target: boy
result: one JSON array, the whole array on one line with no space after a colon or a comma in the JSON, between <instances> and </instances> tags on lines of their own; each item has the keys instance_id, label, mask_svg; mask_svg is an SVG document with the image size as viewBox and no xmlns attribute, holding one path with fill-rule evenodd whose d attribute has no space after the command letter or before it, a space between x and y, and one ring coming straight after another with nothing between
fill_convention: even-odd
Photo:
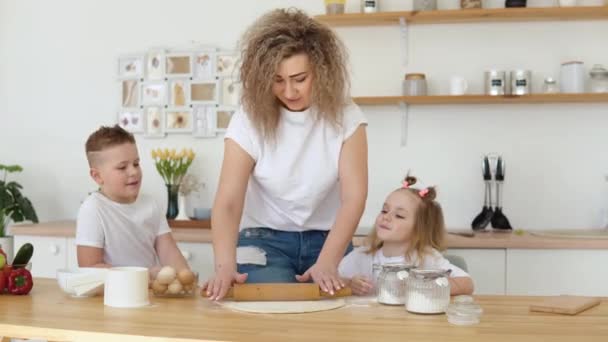
<instances>
[{"instance_id":1,"label":"boy","mask_svg":"<svg viewBox=\"0 0 608 342\"><path fill-rule=\"evenodd\" d=\"M134 136L117 125L113 127L102 127L89 136L85 146L91 177L99 186L99 190L91 194L82 204L78 213L76 239L78 263L80 267L142 266L151 269L151 276L158 271L160 265L169 265L178 270L189 268L172 236L167 220L155 201L150 197L139 194L142 176L137 148Z\"/></svg>"}]
</instances>

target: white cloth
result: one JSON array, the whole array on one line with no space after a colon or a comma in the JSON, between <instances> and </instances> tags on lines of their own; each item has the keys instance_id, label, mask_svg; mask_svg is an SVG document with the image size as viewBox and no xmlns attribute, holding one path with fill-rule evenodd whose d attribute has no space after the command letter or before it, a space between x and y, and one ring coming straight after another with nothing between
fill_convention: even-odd
<instances>
[{"instance_id":1,"label":"white cloth","mask_svg":"<svg viewBox=\"0 0 608 342\"><path fill-rule=\"evenodd\" d=\"M83 202L79 210L77 221L76 245L104 248L104 262L113 266L131 266L152 267L158 265L159 261L155 248L155 241L158 236L172 232L164 215L153 198L143 195L139 195L136 201L130 204L122 204L111 200L99 192L94 192Z\"/></svg>"},{"instance_id":2,"label":"white cloth","mask_svg":"<svg viewBox=\"0 0 608 342\"><path fill-rule=\"evenodd\" d=\"M366 125L367 121L359 107L351 103L345 109L341 127L335 129L328 121L315 119L316 115L313 108L302 112L292 112L285 109L281 109L281 118L277 132L276 144L267 142L254 128L246 113L241 109L234 114L227 129L226 138L234 141L255 160L255 165L248 184L240 228L263 227L286 231L328 230L333 226L340 203L339 172L339 159L344 141L350 137L360 125Z\"/></svg>"},{"instance_id":3,"label":"white cloth","mask_svg":"<svg viewBox=\"0 0 608 342\"><path fill-rule=\"evenodd\" d=\"M361 247L357 247L342 260L338 270L341 277L346 278L351 278L356 275L364 276L371 280L375 280L377 274L374 274L373 265L382 265L394 263L416 264L417 268L451 270L450 277L469 277L468 273L456 266L452 264L438 251L433 249L431 254L426 255L420 263L415 252L410 259L404 256L386 257L381 249L372 254L365 253L369 248L365 246Z\"/></svg>"}]
</instances>

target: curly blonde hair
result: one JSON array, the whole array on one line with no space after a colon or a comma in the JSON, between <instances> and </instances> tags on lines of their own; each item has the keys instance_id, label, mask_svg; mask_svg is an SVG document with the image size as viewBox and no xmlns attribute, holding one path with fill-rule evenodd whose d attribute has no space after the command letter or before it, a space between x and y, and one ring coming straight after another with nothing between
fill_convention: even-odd
<instances>
[{"instance_id":1,"label":"curly blonde hair","mask_svg":"<svg viewBox=\"0 0 608 342\"><path fill-rule=\"evenodd\" d=\"M276 9L262 16L246 31L241 40L240 75L242 83L242 103L254 126L266 140L274 140L280 119L280 102L273 93L272 89L275 75L280 63L286 58L303 53L308 56L311 64L313 81L312 92L312 105L319 110L317 119L324 119L339 127L348 97L350 85L347 68L347 53L343 44L331 29L313 19L300 10L294 9Z\"/></svg>"}]
</instances>

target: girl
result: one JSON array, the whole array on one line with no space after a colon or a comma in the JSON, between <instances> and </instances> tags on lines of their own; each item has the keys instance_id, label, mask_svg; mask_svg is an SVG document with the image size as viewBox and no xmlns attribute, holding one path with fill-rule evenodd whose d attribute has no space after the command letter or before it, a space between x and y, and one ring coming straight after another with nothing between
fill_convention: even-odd
<instances>
[{"instance_id":1,"label":"girl","mask_svg":"<svg viewBox=\"0 0 608 342\"><path fill-rule=\"evenodd\" d=\"M242 99L243 107L232 116L224 141L224 156L219 183L212 212L212 228L215 265L215 273L204 287L209 297L214 300L220 300L234 282L315 282L325 291L331 293L344 286L338 272L338 264L347 251L364 209L367 192L367 141L365 129L367 122L360 109L349 98L345 49L336 35L328 28L297 9L271 11L255 22L242 39L240 76L243 86Z\"/></svg>"},{"instance_id":2,"label":"girl","mask_svg":"<svg viewBox=\"0 0 608 342\"><path fill-rule=\"evenodd\" d=\"M350 285L354 294L359 295L368 295L372 293L375 281L373 271L373 265L380 265L390 263L398 263L413 264L419 268L451 270L449 281L451 288L451 295L472 294L474 286L470 276L463 270L451 264L438 252L443 249L443 240L445 233L444 220L441 207L435 200L436 192L433 187L418 189L410 187L416 183L416 178L407 176L402 187L389 194L375 222L375 226L368 238L367 246L357 248L343 259L339 267L339 273Z\"/></svg>"}]
</instances>

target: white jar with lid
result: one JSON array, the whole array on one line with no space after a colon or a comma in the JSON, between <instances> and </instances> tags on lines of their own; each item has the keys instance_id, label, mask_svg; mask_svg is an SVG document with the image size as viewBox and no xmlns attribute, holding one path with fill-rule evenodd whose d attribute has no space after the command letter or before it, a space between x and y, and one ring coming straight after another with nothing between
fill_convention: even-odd
<instances>
[{"instance_id":1,"label":"white jar with lid","mask_svg":"<svg viewBox=\"0 0 608 342\"><path fill-rule=\"evenodd\" d=\"M608 93L608 70L601 65L597 64L590 70L590 91L593 93Z\"/></svg>"},{"instance_id":2,"label":"white jar with lid","mask_svg":"<svg viewBox=\"0 0 608 342\"><path fill-rule=\"evenodd\" d=\"M414 269L410 271L407 283L406 306L406 310L413 313L428 314L437 314L445 312L450 302L450 287L448 277L451 271L448 270Z\"/></svg>"},{"instance_id":3,"label":"white jar with lid","mask_svg":"<svg viewBox=\"0 0 608 342\"><path fill-rule=\"evenodd\" d=\"M377 280L377 300L380 304L393 305L405 305L407 280L409 276L409 273L413 266L405 264L386 264L380 266L381 268Z\"/></svg>"},{"instance_id":4,"label":"white jar with lid","mask_svg":"<svg viewBox=\"0 0 608 342\"><path fill-rule=\"evenodd\" d=\"M585 79L584 66L583 62L579 61L571 61L569 62L562 63L560 73L560 89L562 93L585 93Z\"/></svg>"}]
</instances>

